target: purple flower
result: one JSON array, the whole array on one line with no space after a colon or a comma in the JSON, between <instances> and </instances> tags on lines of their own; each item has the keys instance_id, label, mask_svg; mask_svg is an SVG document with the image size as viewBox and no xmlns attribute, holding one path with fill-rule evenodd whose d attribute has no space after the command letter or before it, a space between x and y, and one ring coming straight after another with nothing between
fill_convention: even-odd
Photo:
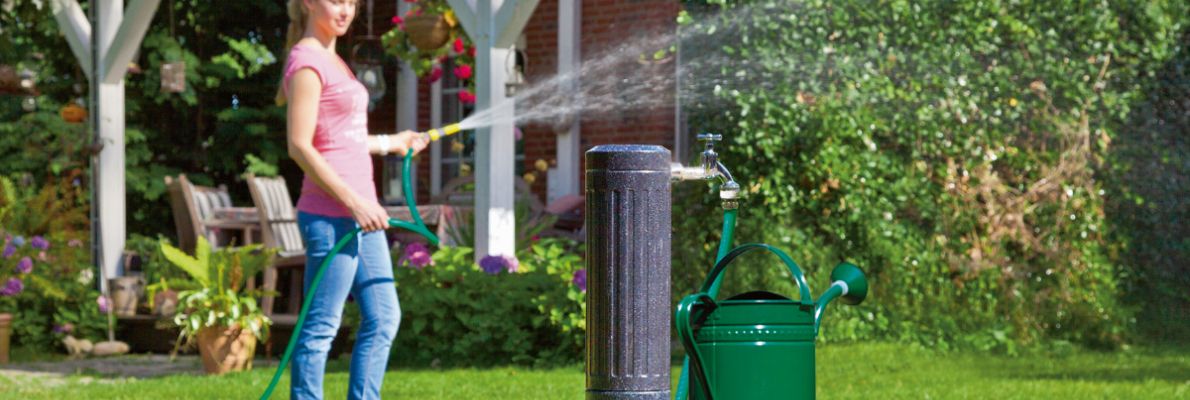
<instances>
[{"instance_id":1,"label":"purple flower","mask_svg":"<svg viewBox=\"0 0 1190 400\"><path fill-rule=\"evenodd\" d=\"M9 258L13 255L14 255L17 249L11 242L6 244L4 249L3 252L3 257L5 258Z\"/></svg>"},{"instance_id":2,"label":"purple flower","mask_svg":"<svg viewBox=\"0 0 1190 400\"><path fill-rule=\"evenodd\" d=\"M110 311L111 305L111 301L106 296L98 296L96 300L98 305L99 311L102 313L106 313Z\"/></svg>"},{"instance_id":3,"label":"purple flower","mask_svg":"<svg viewBox=\"0 0 1190 400\"><path fill-rule=\"evenodd\" d=\"M58 325L54 325L53 332L57 333L68 334L72 332L74 328L73 324L69 323Z\"/></svg>"},{"instance_id":4,"label":"purple flower","mask_svg":"<svg viewBox=\"0 0 1190 400\"><path fill-rule=\"evenodd\" d=\"M576 270L572 279L572 284L573 284L581 290L579 291L585 292L587 288L587 271L584 269Z\"/></svg>"},{"instance_id":5,"label":"purple flower","mask_svg":"<svg viewBox=\"0 0 1190 400\"><path fill-rule=\"evenodd\" d=\"M25 238L22 236L16 236L13 240L14 245L19 248L25 244Z\"/></svg>"},{"instance_id":6,"label":"purple flower","mask_svg":"<svg viewBox=\"0 0 1190 400\"><path fill-rule=\"evenodd\" d=\"M23 283L20 278L12 277L6 283L0 290L0 296L15 296L23 291Z\"/></svg>"},{"instance_id":7,"label":"purple flower","mask_svg":"<svg viewBox=\"0 0 1190 400\"><path fill-rule=\"evenodd\" d=\"M21 259L18 263L16 267L16 271L22 274L26 274L32 271L33 263L31 258L26 256Z\"/></svg>"},{"instance_id":8,"label":"purple flower","mask_svg":"<svg viewBox=\"0 0 1190 400\"><path fill-rule=\"evenodd\" d=\"M406 260L410 266L415 268L420 269L432 264L431 254L428 248L425 244L418 242L414 242L406 246L400 262L398 263L403 265Z\"/></svg>"},{"instance_id":9,"label":"purple flower","mask_svg":"<svg viewBox=\"0 0 1190 400\"><path fill-rule=\"evenodd\" d=\"M30 243L32 247L41 250L48 250L50 243L46 239L41 236L35 236L31 239Z\"/></svg>"},{"instance_id":10,"label":"purple flower","mask_svg":"<svg viewBox=\"0 0 1190 400\"><path fill-rule=\"evenodd\" d=\"M502 269L508 272L515 272L518 270L519 264L518 260L514 257L510 256L489 255L481 259L479 263L481 269L486 273L494 275L499 273Z\"/></svg>"}]
</instances>

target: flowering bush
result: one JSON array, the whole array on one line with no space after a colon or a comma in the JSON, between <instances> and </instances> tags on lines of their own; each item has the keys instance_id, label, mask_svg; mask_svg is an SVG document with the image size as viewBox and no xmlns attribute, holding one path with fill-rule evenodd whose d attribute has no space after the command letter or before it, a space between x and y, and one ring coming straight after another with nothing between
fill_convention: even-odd
<instances>
[{"instance_id":1,"label":"flowering bush","mask_svg":"<svg viewBox=\"0 0 1190 400\"><path fill-rule=\"evenodd\" d=\"M514 256L489 256L477 265L470 247L444 247L431 254L432 262L418 267L412 263L398 262L395 272L397 288L402 299L403 324L393 349L393 362L408 365L481 366L511 364L543 366L572 364L581 361L585 329L585 273L581 256L582 248L575 243L560 239L543 239ZM410 246L416 252L422 252L425 246L410 244L400 259L409 260Z\"/></svg>"},{"instance_id":2,"label":"flowering bush","mask_svg":"<svg viewBox=\"0 0 1190 400\"><path fill-rule=\"evenodd\" d=\"M98 339L102 337L106 324L100 296L94 288L94 274L88 261L87 251L82 240L56 235L48 237L39 235L30 236L0 231L3 241L3 250L0 254L0 313L14 313L14 339L17 344L39 350L48 350L56 347L57 340L68 334L81 338Z\"/></svg>"},{"instance_id":3,"label":"flowering bush","mask_svg":"<svg viewBox=\"0 0 1190 400\"><path fill-rule=\"evenodd\" d=\"M443 0L405 0L417 4L402 16L394 16L392 20L394 28L382 35L382 42L388 53L408 62L418 76L426 79L433 84L446 73L444 65L449 57L453 62L452 74L468 88L458 93L458 99L466 105L476 102L473 75L476 48L463 30L450 6ZM419 49L411 43L405 22L410 18L422 15L442 15L450 29L450 39L448 44L436 49Z\"/></svg>"}]
</instances>

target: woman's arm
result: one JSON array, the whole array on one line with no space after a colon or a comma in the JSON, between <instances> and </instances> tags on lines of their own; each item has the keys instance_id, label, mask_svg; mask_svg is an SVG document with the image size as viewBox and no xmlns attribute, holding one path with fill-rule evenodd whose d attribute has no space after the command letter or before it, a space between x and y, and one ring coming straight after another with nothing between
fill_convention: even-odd
<instances>
[{"instance_id":1,"label":"woman's arm","mask_svg":"<svg viewBox=\"0 0 1190 400\"><path fill-rule=\"evenodd\" d=\"M322 89L321 81L316 73L307 67L294 73L290 78L287 117L288 124L287 136L289 156L294 160L311 180L351 212L357 223L367 232L387 228L387 213L379 204L362 200L340 177L313 146L313 139L318 116L318 106Z\"/></svg>"},{"instance_id":2,"label":"woman's arm","mask_svg":"<svg viewBox=\"0 0 1190 400\"><path fill-rule=\"evenodd\" d=\"M407 130L394 135L372 135L368 136L367 143L369 153L377 155L394 154L403 157L412 148L415 155L428 145L428 138L421 134Z\"/></svg>"}]
</instances>

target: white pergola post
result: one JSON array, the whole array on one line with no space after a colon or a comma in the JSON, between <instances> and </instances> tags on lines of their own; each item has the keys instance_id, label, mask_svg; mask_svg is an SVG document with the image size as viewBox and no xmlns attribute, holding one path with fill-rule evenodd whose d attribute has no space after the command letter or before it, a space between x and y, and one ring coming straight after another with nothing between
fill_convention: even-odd
<instances>
[{"instance_id":1,"label":"white pergola post","mask_svg":"<svg viewBox=\"0 0 1190 400\"><path fill-rule=\"evenodd\" d=\"M551 201L563 196L579 194L580 172L580 115L576 112L567 116L569 125L556 132L556 166L549 179L547 192ZM559 77L575 73L581 68L581 0L559 0L557 41L558 61L557 68ZM570 81L565 84L571 92L578 93L579 77L575 74Z\"/></svg>"},{"instance_id":2,"label":"white pergola post","mask_svg":"<svg viewBox=\"0 0 1190 400\"><path fill-rule=\"evenodd\" d=\"M516 230L514 210L515 186L515 143L513 118L497 116L493 125L477 128L475 172L476 184L475 207L476 229L475 248L477 260L489 255L514 255ZM509 47L514 43L537 5L538 0L448 0L460 22L476 45L476 61L477 111L499 105L502 112L515 113L513 99L505 97L506 61L510 55Z\"/></svg>"},{"instance_id":3,"label":"white pergola post","mask_svg":"<svg viewBox=\"0 0 1190 400\"><path fill-rule=\"evenodd\" d=\"M141 42L161 0L133 0L126 10L123 0L94 0L91 9L94 30L84 16L76 0L54 0L52 6L55 17L72 50L90 81L91 127L96 144L102 146L92 165L92 237L93 259L100 271L99 277L101 291L107 293L107 280L116 276L126 237L125 164L125 96L123 79L127 72L127 68Z\"/></svg>"}]
</instances>

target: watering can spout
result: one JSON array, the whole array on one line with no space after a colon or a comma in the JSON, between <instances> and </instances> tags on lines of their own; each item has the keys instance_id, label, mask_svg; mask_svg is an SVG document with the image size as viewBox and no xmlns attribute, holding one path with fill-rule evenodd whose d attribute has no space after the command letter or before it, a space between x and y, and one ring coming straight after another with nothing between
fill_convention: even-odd
<instances>
[{"instance_id":1,"label":"watering can spout","mask_svg":"<svg viewBox=\"0 0 1190 400\"><path fill-rule=\"evenodd\" d=\"M866 297L868 293L868 282L862 270L856 265L846 262L842 262L835 267L830 276L831 286L816 302L814 319L815 331L817 333L821 320L822 314L828 304L837 298L845 304L854 305L861 303Z\"/></svg>"}]
</instances>

